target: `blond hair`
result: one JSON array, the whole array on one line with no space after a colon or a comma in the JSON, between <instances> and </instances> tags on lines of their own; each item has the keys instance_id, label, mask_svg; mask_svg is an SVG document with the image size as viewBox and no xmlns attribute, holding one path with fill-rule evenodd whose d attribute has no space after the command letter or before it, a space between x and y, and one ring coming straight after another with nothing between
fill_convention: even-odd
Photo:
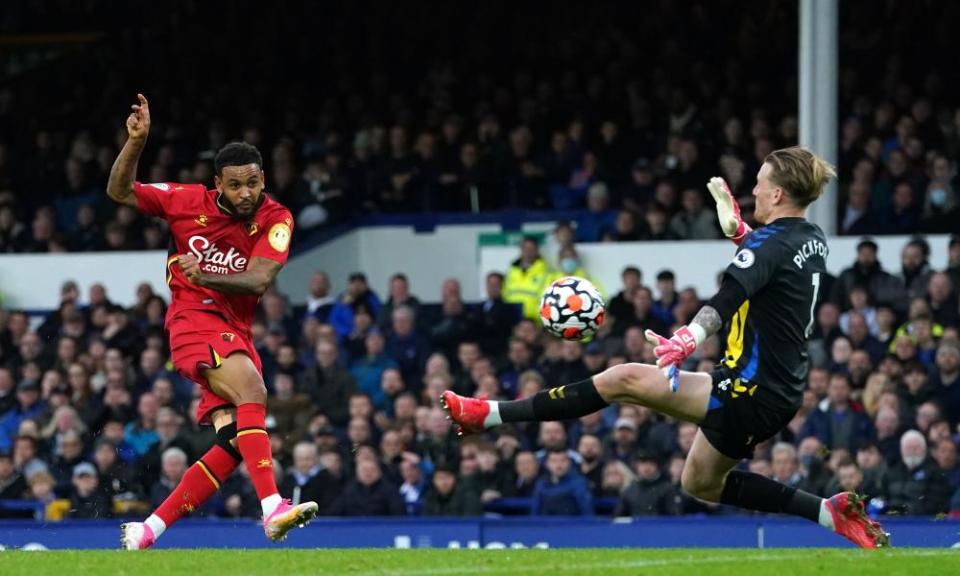
<instances>
[{"instance_id":1,"label":"blond hair","mask_svg":"<svg viewBox=\"0 0 960 576\"><path fill-rule=\"evenodd\" d=\"M796 146L776 150L767 155L764 162L770 165L772 169L770 180L778 186L784 189L793 202L800 207L806 207L822 195L825 186L831 178L836 178L836 170L832 165L815 154L807 148Z\"/></svg>"},{"instance_id":2,"label":"blond hair","mask_svg":"<svg viewBox=\"0 0 960 576\"><path fill-rule=\"evenodd\" d=\"M865 411L871 419L875 418L879 409L879 399L882 394L888 390L889 379L885 374L878 372L870 375L867 379L865 387L862 392L861 401Z\"/></svg>"},{"instance_id":3,"label":"blond hair","mask_svg":"<svg viewBox=\"0 0 960 576\"><path fill-rule=\"evenodd\" d=\"M604 473L607 469L614 468L618 471L622 478L623 482L619 489L619 493L622 494L636 481L637 477L630 467L619 460L613 460L604 465ZM604 483L602 485L604 489L613 488Z\"/></svg>"}]
</instances>

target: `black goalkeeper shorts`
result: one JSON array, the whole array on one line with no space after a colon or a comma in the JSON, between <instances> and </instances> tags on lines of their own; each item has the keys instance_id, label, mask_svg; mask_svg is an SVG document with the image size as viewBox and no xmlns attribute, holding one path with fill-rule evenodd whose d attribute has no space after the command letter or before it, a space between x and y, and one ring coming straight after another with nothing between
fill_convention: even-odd
<instances>
[{"instance_id":1,"label":"black goalkeeper shorts","mask_svg":"<svg viewBox=\"0 0 960 576\"><path fill-rule=\"evenodd\" d=\"M713 447L726 456L735 459L752 458L755 446L772 437L788 425L796 413L796 409L785 411L772 410L759 405L754 395L762 384L755 381L741 383L736 372L728 368L721 367L711 373L713 387L707 414L700 426L702 431Z\"/></svg>"}]
</instances>

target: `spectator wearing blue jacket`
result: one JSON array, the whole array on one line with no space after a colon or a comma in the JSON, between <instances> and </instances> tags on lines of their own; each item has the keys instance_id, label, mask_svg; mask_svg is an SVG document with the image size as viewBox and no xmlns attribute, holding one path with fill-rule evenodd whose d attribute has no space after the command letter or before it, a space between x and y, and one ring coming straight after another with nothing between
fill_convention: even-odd
<instances>
[{"instance_id":1,"label":"spectator wearing blue jacket","mask_svg":"<svg viewBox=\"0 0 960 576\"><path fill-rule=\"evenodd\" d=\"M430 352L430 348L426 339L417 332L414 312L406 306L400 306L393 311L392 324L392 330L386 341L386 355L398 364L403 380L411 390L418 392L422 386L422 377L425 364Z\"/></svg>"},{"instance_id":2,"label":"spectator wearing blue jacket","mask_svg":"<svg viewBox=\"0 0 960 576\"><path fill-rule=\"evenodd\" d=\"M616 229L616 211L609 209L609 191L606 185L602 183L594 183L587 191L587 211L577 218L576 242L599 242L603 240L605 235L614 233Z\"/></svg>"},{"instance_id":3,"label":"spectator wearing blue jacket","mask_svg":"<svg viewBox=\"0 0 960 576\"><path fill-rule=\"evenodd\" d=\"M385 339L378 329L369 331L365 339L366 355L353 361L350 367L350 372L354 377L358 389L370 396L377 410L383 410L386 405L386 397L381 385L383 373L390 369L399 369L398 364L385 354Z\"/></svg>"},{"instance_id":4,"label":"spectator wearing blue jacket","mask_svg":"<svg viewBox=\"0 0 960 576\"><path fill-rule=\"evenodd\" d=\"M553 449L548 454L546 461L547 475L538 480L533 492L531 514L536 515L590 516L594 514L592 497L586 480L580 473L573 469L571 460L565 449Z\"/></svg>"},{"instance_id":5,"label":"spectator wearing blue jacket","mask_svg":"<svg viewBox=\"0 0 960 576\"><path fill-rule=\"evenodd\" d=\"M156 420L159 407L157 399L153 393L148 392L141 395L138 404L138 418L125 426L125 439L135 450L139 458L146 454L155 443L159 442L160 438L156 430Z\"/></svg>"},{"instance_id":6,"label":"spectator wearing blue jacket","mask_svg":"<svg viewBox=\"0 0 960 576\"><path fill-rule=\"evenodd\" d=\"M826 409L817 409L809 414L798 435L798 442L809 436L817 437L827 449L846 449L852 454L875 438L875 429L869 417L850 402L851 389L849 376L842 374L834 374L829 381Z\"/></svg>"},{"instance_id":7,"label":"spectator wearing blue jacket","mask_svg":"<svg viewBox=\"0 0 960 576\"><path fill-rule=\"evenodd\" d=\"M372 317L376 318L381 306L381 302L375 293L369 289L366 277L363 273L356 272L350 275L347 288L338 298L330 311L329 322L334 328L339 339L343 339L353 331L354 325L354 315L357 308L361 306L365 307Z\"/></svg>"},{"instance_id":8,"label":"spectator wearing blue jacket","mask_svg":"<svg viewBox=\"0 0 960 576\"><path fill-rule=\"evenodd\" d=\"M0 451L11 451L13 444L13 440L17 435L22 421L29 419L39 420L44 413L46 406L40 397L40 389L38 384L31 380L24 380L18 385L16 395L16 403L0 420Z\"/></svg>"}]
</instances>

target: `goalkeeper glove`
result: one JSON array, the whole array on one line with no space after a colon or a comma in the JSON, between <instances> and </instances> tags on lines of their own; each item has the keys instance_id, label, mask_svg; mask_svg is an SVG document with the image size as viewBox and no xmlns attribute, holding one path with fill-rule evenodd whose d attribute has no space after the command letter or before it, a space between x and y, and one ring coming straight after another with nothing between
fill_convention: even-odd
<instances>
[{"instance_id":1,"label":"goalkeeper glove","mask_svg":"<svg viewBox=\"0 0 960 576\"><path fill-rule=\"evenodd\" d=\"M721 177L712 177L706 186L717 203L717 213L720 225L725 235L738 245L742 242L745 236L751 232L752 228L743 221L737 201L733 196L726 182Z\"/></svg>"},{"instance_id":2,"label":"goalkeeper glove","mask_svg":"<svg viewBox=\"0 0 960 576\"><path fill-rule=\"evenodd\" d=\"M657 362L657 366L663 370L671 385L672 390L676 392L679 387L679 368L705 338L706 334L702 327L696 324L679 328L669 340L649 329L645 331L645 336L648 342L654 346L654 352Z\"/></svg>"}]
</instances>

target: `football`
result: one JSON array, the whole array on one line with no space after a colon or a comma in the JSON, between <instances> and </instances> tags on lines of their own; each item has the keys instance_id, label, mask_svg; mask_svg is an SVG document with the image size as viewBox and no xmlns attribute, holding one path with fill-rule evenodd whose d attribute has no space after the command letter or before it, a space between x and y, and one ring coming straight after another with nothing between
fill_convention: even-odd
<instances>
[{"instance_id":1,"label":"football","mask_svg":"<svg viewBox=\"0 0 960 576\"><path fill-rule=\"evenodd\" d=\"M597 288L589 281L583 278L570 276L558 279L546 289L541 300L540 315L542 324L549 333L566 340L579 341L592 337L603 323L605 311L605 304Z\"/></svg>"}]
</instances>

